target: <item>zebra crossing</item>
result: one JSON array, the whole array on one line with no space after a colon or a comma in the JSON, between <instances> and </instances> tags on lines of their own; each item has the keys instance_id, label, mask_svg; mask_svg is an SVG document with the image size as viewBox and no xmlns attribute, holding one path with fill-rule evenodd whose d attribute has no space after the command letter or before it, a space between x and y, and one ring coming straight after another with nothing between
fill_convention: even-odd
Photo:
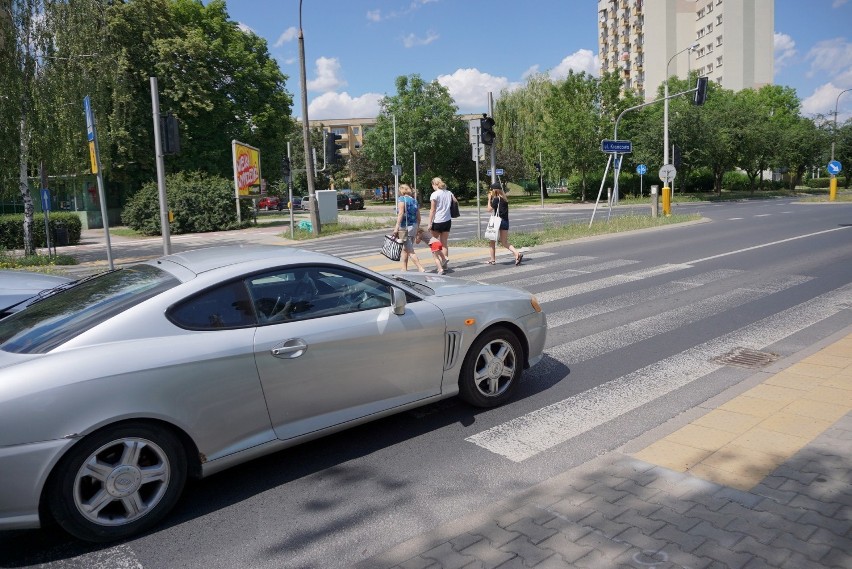
<instances>
[{"instance_id":1,"label":"zebra crossing","mask_svg":"<svg viewBox=\"0 0 852 569\"><path fill-rule=\"evenodd\" d=\"M568 367L609 354L662 334L675 333L687 326L701 326L702 321L734 314L745 305L811 282L815 277L798 274L761 274L739 269L698 270L699 262L648 266L621 273L621 269L641 265L634 259L602 260L588 255L557 259L545 251L528 253L528 263L519 267L507 265L483 269L479 262L455 268L454 275L529 289L534 293L548 315L549 340L546 352L548 359ZM846 285L667 357L594 388L553 403L468 437L464 440L514 462L523 462L725 367L718 359L737 348L762 350L822 321L839 316L846 324L852 323L852 285ZM581 302L594 294L623 284L642 285L641 290ZM545 380L554 365L545 363L527 371L529 381ZM683 303L673 300L684 296Z\"/></svg>"}]
</instances>

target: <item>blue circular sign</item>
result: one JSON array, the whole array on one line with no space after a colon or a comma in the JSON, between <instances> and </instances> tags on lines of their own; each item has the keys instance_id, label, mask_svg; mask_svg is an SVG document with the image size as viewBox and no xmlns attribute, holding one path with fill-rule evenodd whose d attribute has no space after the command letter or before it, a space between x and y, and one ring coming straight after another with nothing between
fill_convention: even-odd
<instances>
[{"instance_id":1,"label":"blue circular sign","mask_svg":"<svg viewBox=\"0 0 852 569\"><path fill-rule=\"evenodd\" d=\"M836 160L831 160L827 167L828 173L834 175L838 174L842 170L842 166L840 162Z\"/></svg>"},{"instance_id":2,"label":"blue circular sign","mask_svg":"<svg viewBox=\"0 0 852 569\"><path fill-rule=\"evenodd\" d=\"M647 171L647 166L644 164L638 164L636 170L637 174L644 175Z\"/></svg>"}]
</instances>

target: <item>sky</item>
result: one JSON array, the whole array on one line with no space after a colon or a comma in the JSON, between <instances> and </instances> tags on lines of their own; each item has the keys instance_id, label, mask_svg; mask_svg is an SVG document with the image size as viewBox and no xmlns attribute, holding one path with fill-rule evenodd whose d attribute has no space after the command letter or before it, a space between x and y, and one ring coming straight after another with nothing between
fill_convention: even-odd
<instances>
[{"instance_id":1,"label":"sky","mask_svg":"<svg viewBox=\"0 0 852 569\"><path fill-rule=\"evenodd\" d=\"M546 73L558 80L571 70L598 75L596 0L301 0L301 15L305 46L309 120L377 117L381 97L396 95L395 78L416 73L428 82L435 79L448 88L461 113L487 112L489 91L497 99L502 90L522 87L531 73ZM839 123L852 116L852 91L837 98L843 90L852 88L852 0L775 0L774 83L796 89L805 117L819 114L832 116L837 103ZM302 117L298 37L300 0L226 0L229 17L266 40L271 54L287 77L286 89L293 97L293 116Z\"/></svg>"}]
</instances>

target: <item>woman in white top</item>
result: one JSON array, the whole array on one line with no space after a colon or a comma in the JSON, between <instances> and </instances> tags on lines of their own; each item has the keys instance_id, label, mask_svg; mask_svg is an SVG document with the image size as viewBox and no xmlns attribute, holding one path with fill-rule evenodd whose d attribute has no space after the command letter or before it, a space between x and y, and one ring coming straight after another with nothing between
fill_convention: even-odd
<instances>
[{"instance_id":1,"label":"woman in white top","mask_svg":"<svg viewBox=\"0 0 852 569\"><path fill-rule=\"evenodd\" d=\"M432 179L433 192L430 196L430 210L428 226L433 236L440 240L444 258L442 262L442 268L441 275L446 270L448 261L448 238L451 227L451 205L455 198L441 178L436 177Z\"/></svg>"}]
</instances>

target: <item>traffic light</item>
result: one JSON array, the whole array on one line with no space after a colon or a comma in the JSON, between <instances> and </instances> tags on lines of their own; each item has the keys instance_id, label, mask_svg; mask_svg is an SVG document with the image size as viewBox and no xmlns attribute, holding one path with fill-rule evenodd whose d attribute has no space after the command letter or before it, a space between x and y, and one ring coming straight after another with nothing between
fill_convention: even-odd
<instances>
[{"instance_id":1,"label":"traffic light","mask_svg":"<svg viewBox=\"0 0 852 569\"><path fill-rule=\"evenodd\" d=\"M694 97L694 105L701 105L705 104L708 79L709 78L705 76L698 78L696 89Z\"/></svg>"},{"instance_id":2,"label":"traffic light","mask_svg":"<svg viewBox=\"0 0 852 569\"><path fill-rule=\"evenodd\" d=\"M290 160L288 156L284 156L281 161L281 170L282 180L287 181L291 175L291 171Z\"/></svg>"},{"instance_id":3,"label":"traffic light","mask_svg":"<svg viewBox=\"0 0 852 569\"><path fill-rule=\"evenodd\" d=\"M483 118L480 119L480 140L483 145L492 145L496 137L494 130L495 120L483 113Z\"/></svg>"},{"instance_id":4,"label":"traffic light","mask_svg":"<svg viewBox=\"0 0 852 569\"><path fill-rule=\"evenodd\" d=\"M672 163L676 169L680 168L682 164L682 159L681 150L678 146L674 145L672 149Z\"/></svg>"},{"instance_id":5,"label":"traffic light","mask_svg":"<svg viewBox=\"0 0 852 569\"><path fill-rule=\"evenodd\" d=\"M534 164L536 170L539 175L542 173L542 168L541 163L537 162Z\"/></svg>"},{"instance_id":6,"label":"traffic light","mask_svg":"<svg viewBox=\"0 0 852 569\"><path fill-rule=\"evenodd\" d=\"M325 140L325 164L330 165L337 163L341 157L337 144L337 140L342 139L341 135L330 132L329 131Z\"/></svg>"},{"instance_id":7,"label":"traffic light","mask_svg":"<svg viewBox=\"0 0 852 569\"><path fill-rule=\"evenodd\" d=\"M164 115L160 114L160 121L161 147L163 155L169 155L178 154L180 150L179 121L171 112Z\"/></svg>"}]
</instances>

